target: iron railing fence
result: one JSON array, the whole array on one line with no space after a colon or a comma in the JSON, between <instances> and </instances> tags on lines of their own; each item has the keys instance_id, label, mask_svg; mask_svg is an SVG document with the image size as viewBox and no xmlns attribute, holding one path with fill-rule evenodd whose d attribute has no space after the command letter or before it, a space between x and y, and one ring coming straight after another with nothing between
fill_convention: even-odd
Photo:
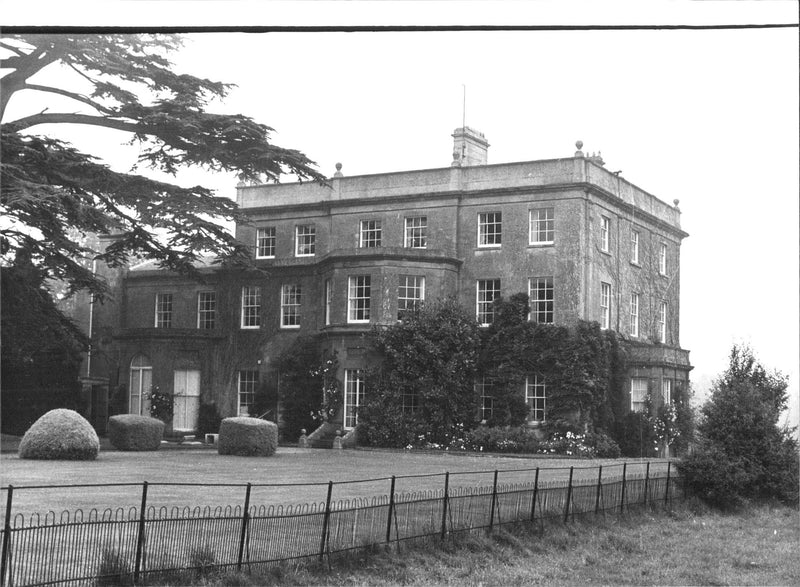
<instances>
[{"instance_id":1,"label":"iron railing fence","mask_svg":"<svg viewBox=\"0 0 800 587\"><path fill-rule=\"evenodd\" d=\"M12 514L14 494L22 491L74 487L101 489L110 485L2 487L7 494L2 541L2 586L49 585L61 583L92 584L124 574L137 585L169 572L231 568L250 571L263 566L296 559L319 557L382 545L425 539L444 539L455 534L520 522L541 523L549 519L564 521L588 514L622 513L633 507L669 506L674 499L683 497L683 490L669 462L651 470L650 462L632 474L627 463L594 467L570 467L568 475L546 480L543 473L554 471L543 467L490 471L491 482L474 484L474 477L486 471L397 476L322 484L229 484L230 488L245 489L241 505L193 507L148 505L148 491L155 487L171 488L181 486L206 487L210 484L141 483L141 504L125 508L40 514ZM326 486L326 500L287 506L256 504L252 489L300 486ZM334 487L377 482L386 483L385 494L333 500ZM437 480L441 487L398 491L398 484ZM466 475L473 484L458 483Z\"/></svg>"}]
</instances>

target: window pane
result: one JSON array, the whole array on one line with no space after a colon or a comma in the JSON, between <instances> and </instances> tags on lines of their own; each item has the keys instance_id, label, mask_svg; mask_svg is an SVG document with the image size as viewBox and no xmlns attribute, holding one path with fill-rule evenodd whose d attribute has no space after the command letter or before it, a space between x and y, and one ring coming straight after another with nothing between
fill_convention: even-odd
<instances>
[{"instance_id":1,"label":"window pane","mask_svg":"<svg viewBox=\"0 0 800 587\"><path fill-rule=\"evenodd\" d=\"M427 244L427 217L414 217L405 219L405 233L404 246L407 248L426 248Z\"/></svg>"},{"instance_id":2,"label":"window pane","mask_svg":"<svg viewBox=\"0 0 800 587\"><path fill-rule=\"evenodd\" d=\"M311 256L315 254L315 225L302 225L296 227L296 256Z\"/></svg>"},{"instance_id":3,"label":"window pane","mask_svg":"<svg viewBox=\"0 0 800 587\"><path fill-rule=\"evenodd\" d=\"M546 390L544 378L537 374L528 376L526 379L525 401L529 408L528 420L532 422L544 422L546 415Z\"/></svg>"},{"instance_id":4,"label":"window pane","mask_svg":"<svg viewBox=\"0 0 800 587\"><path fill-rule=\"evenodd\" d=\"M494 299L500 297L500 279L493 279L491 280L478 280L477 285L477 319L480 325L488 325L493 321L494 313L494 307L493 303Z\"/></svg>"},{"instance_id":5,"label":"window pane","mask_svg":"<svg viewBox=\"0 0 800 587\"><path fill-rule=\"evenodd\" d=\"M270 258L275 256L275 248L276 236L275 227L267 227L257 229L256 244L256 254L257 258Z\"/></svg>"},{"instance_id":6,"label":"window pane","mask_svg":"<svg viewBox=\"0 0 800 587\"><path fill-rule=\"evenodd\" d=\"M500 246L502 237L502 217L500 212L493 212L491 213L483 213L479 214L478 225L478 246L488 247L493 246Z\"/></svg>"},{"instance_id":7,"label":"window pane","mask_svg":"<svg viewBox=\"0 0 800 587\"><path fill-rule=\"evenodd\" d=\"M363 276L352 276L349 278L348 297L348 322L368 322L370 317L371 288L369 275Z\"/></svg>"},{"instance_id":8,"label":"window pane","mask_svg":"<svg viewBox=\"0 0 800 587\"><path fill-rule=\"evenodd\" d=\"M363 248L374 248L382 246L382 232L381 221L377 220L361 221L360 238L359 245Z\"/></svg>"},{"instance_id":9,"label":"window pane","mask_svg":"<svg viewBox=\"0 0 800 587\"><path fill-rule=\"evenodd\" d=\"M424 299L424 294L425 280L424 276L399 276L398 295L398 312L397 317L399 321L404 317L406 313L415 311L419 309Z\"/></svg>"},{"instance_id":10,"label":"window pane","mask_svg":"<svg viewBox=\"0 0 800 587\"><path fill-rule=\"evenodd\" d=\"M529 280L529 297L531 308L531 320L540 323L553 323L554 319L553 309L554 305L554 298L553 277L541 277Z\"/></svg>"},{"instance_id":11,"label":"window pane","mask_svg":"<svg viewBox=\"0 0 800 587\"><path fill-rule=\"evenodd\" d=\"M281 293L281 327L300 327L301 289L299 285L283 285Z\"/></svg>"},{"instance_id":12,"label":"window pane","mask_svg":"<svg viewBox=\"0 0 800 587\"><path fill-rule=\"evenodd\" d=\"M554 208L543 208L530 211L529 228L529 240L530 244L551 244L554 240Z\"/></svg>"}]
</instances>

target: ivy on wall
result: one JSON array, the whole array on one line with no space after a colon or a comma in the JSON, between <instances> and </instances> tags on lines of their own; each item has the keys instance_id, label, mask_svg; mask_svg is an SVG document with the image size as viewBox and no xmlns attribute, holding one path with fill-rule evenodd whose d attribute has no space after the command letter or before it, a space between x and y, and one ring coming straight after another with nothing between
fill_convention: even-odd
<instances>
[{"instance_id":1,"label":"ivy on wall","mask_svg":"<svg viewBox=\"0 0 800 587\"><path fill-rule=\"evenodd\" d=\"M495 321L482 333L479 371L495 381L495 411L500 414L496 425L514 425L512 402L522 397L526 379L536 375L545 382L547 399L547 421L566 420L577 430L608 429L619 414L618 407L624 404L623 396L626 365L625 354L614 331L602 330L596 322L579 321L573 328L528 321L528 300L526 294L515 294L508 300L495 301Z\"/></svg>"},{"instance_id":2,"label":"ivy on wall","mask_svg":"<svg viewBox=\"0 0 800 587\"><path fill-rule=\"evenodd\" d=\"M480 400L473 386L480 342L477 323L454 299L446 299L408 314L396 325L373 331L373 348L382 359L380 366L367 372L367 390L359 414L359 439L374 445L404 447L410 445L432 444L445 446L465 429L474 426Z\"/></svg>"},{"instance_id":3,"label":"ivy on wall","mask_svg":"<svg viewBox=\"0 0 800 587\"><path fill-rule=\"evenodd\" d=\"M282 435L287 439L296 440L300 435L302 428L310 432L339 412L342 405L341 385L336 376L338 369L338 360L335 353L325 356L318 337L298 337L278 360L279 382L277 393L281 408ZM274 392L270 389L265 389L263 393L267 395Z\"/></svg>"}]
</instances>

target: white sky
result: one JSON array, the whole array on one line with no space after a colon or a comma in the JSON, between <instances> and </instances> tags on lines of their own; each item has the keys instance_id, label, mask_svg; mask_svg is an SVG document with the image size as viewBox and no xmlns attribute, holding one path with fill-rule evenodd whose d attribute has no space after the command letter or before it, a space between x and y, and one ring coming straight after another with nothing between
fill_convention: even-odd
<instances>
[{"instance_id":1,"label":"white sky","mask_svg":"<svg viewBox=\"0 0 800 587\"><path fill-rule=\"evenodd\" d=\"M765 365L790 374L794 424L798 419L799 296L798 267L799 215L798 28L726 31L404 32L227 34L193 34L175 60L178 70L239 85L217 110L241 112L275 128L275 144L301 149L329 176L339 161L347 175L449 166L452 156L452 132L462 120L462 85L466 86L466 123L487 135L490 164L571 156L579 138L588 152L601 150L607 167L665 201L680 200L683 227L690 235L682 246L681 345L691 351L694 385L700 392L725 368L732 343L749 342ZM132 26L241 25L654 24L719 24L798 23L796 2L661 2L268 2L107 2L79 10L40 3L2 1L6 24L119 25ZM135 156L119 134L100 130L71 137L83 149L102 154L117 165L128 166ZM233 198L235 179L196 172L181 176L183 182L203 183Z\"/></svg>"}]
</instances>

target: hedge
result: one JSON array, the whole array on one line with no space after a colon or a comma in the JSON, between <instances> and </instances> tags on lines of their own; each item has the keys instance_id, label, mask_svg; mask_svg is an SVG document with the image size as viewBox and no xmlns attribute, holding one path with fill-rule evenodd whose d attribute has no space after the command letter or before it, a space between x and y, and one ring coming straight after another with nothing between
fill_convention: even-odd
<instances>
[{"instance_id":1,"label":"hedge","mask_svg":"<svg viewBox=\"0 0 800 587\"><path fill-rule=\"evenodd\" d=\"M223 455L252 456L270 456L275 453L278 441L278 426L273 422L250 417L230 417L222 420L220 427L218 443L218 454Z\"/></svg>"},{"instance_id":2,"label":"hedge","mask_svg":"<svg viewBox=\"0 0 800 587\"><path fill-rule=\"evenodd\" d=\"M108 435L112 446L121 451L150 451L159 450L165 426L164 422L155 418L132 414L123 414L110 417L108 423Z\"/></svg>"}]
</instances>

